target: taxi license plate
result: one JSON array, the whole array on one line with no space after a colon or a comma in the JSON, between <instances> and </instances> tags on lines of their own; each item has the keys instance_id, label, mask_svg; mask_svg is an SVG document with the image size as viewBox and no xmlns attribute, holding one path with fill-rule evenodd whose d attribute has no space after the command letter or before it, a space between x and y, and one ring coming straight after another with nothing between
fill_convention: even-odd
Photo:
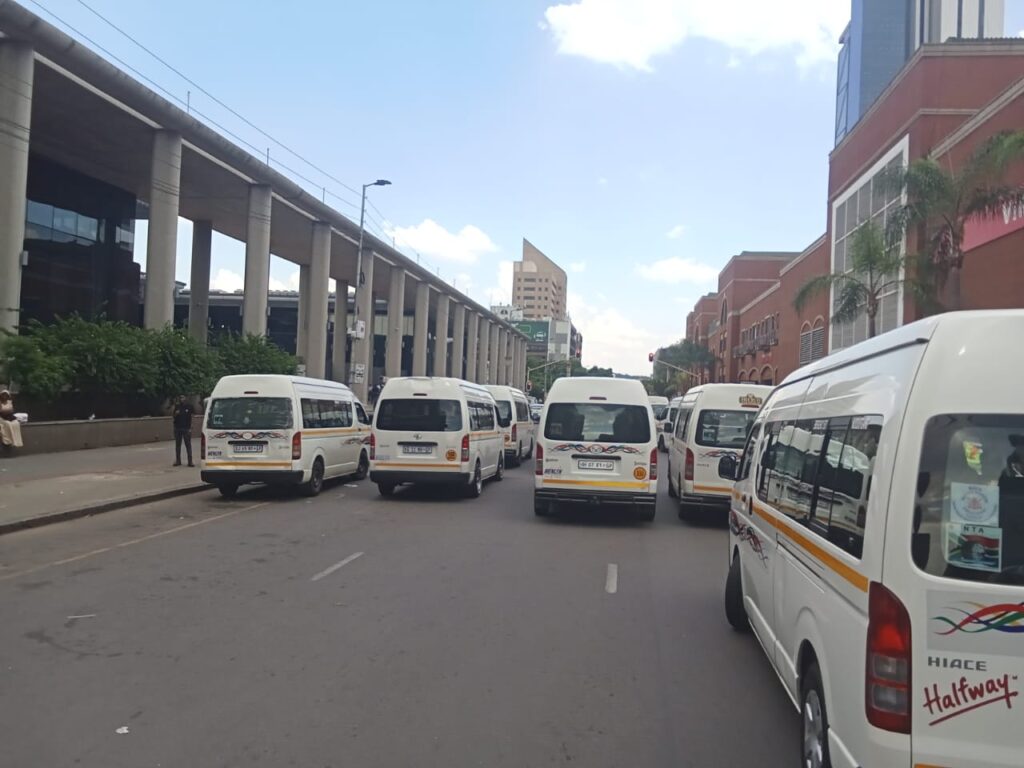
<instances>
[{"instance_id":1,"label":"taxi license plate","mask_svg":"<svg viewBox=\"0 0 1024 768\"><path fill-rule=\"evenodd\" d=\"M250 444L252 445L243 444L233 445L234 453L239 454L248 454L263 453L263 444Z\"/></svg>"},{"instance_id":2,"label":"taxi license plate","mask_svg":"<svg viewBox=\"0 0 1024 768\"><path fill-rule=\"evenodd\" d=\"M432 446L405 445L403 448L403 453L415 455L428 455L432 453Z\"/></svg>"},{"instance_id":3,"label":"taxi license plate","mask_svg":"<svg viewBox=\"0 0 1024 768\"><path fill-rule=\"evenodd\" d=\"M615 465L614 461L585 459L578 461L578 468L581 470L613 470Z\"/></svg>"}]
</instances>

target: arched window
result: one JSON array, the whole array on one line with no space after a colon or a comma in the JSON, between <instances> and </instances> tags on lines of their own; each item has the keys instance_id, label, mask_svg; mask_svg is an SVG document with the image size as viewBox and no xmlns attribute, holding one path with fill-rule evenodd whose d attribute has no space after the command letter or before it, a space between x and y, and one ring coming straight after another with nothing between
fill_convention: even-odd
<instances>
[{"instance_id":1,"label":"arched window","mask_svg":"<svg viewBox=\"0 0 1024 768\"><path fill-rule=\"evenodd\" d=\"M804 365L812 361L812 329L809 322L804 322L801 328L800 335L799 358L799 364Z\"/></svg>"},{"instance_id":2,"label":"arched window","mask_svg":"<svg viewBox=\"0 0 1024 768\"><path fill-rule=\"evenodd\" d=\"M815 320L811 335L811 360L817 360L825 356L825 332L824 319L820 316Z\"/></svg>"},{"instance_id":3,"label":"arched window","mask_svg":"<svg viewBox=\"0 0 1024 768\"><path fill-rule=\"evenodd\" d=\"M772 368L770 366L766 366L762 369L761 374L760 383L763 385L767 385L771 386L774 385L774 377Z\"/></svg>"},{"instance_id":4,"label":"arched window","mask_svg":"<svg viewBox=\"0 0 1024 768\"><path fill-rule=\"evenodd\" d=\"M745 383L746 381L746 373L744 372L740 372L738 378L738 383Z\"/></svg>"}]
</instances>

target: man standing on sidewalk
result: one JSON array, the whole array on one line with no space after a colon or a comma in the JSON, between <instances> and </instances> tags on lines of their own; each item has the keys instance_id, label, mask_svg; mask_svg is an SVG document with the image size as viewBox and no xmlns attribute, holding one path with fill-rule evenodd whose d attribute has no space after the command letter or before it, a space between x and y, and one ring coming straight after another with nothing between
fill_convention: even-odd
<instances>
[{"instance_id":1,"label":"man standing on sidewalk","mask_svg":"<svg viewBox=\"0 0 1024 768\"><path fill-rule=\"evenodd\" d=\"M189 468L194 466L192 453L191 436L192 423L194 408L186 400L185 395L180 395L174 405L172 412L172 419L174 430L176 459L173 466L181 466L181 449L183 440L186 447Z\"/></svg>"}]
</instances>

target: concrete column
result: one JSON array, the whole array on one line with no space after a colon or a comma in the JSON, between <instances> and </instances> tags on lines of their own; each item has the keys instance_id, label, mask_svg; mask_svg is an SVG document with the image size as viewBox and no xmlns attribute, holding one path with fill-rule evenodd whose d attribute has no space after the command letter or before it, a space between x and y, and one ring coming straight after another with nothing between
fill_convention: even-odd
<instances>
[{"instance_id":1,"label":"concrete column","mask_svg":"<svg viewBox=\"0 0 1024 768\"><path fill-rule=\"evenodd\" d=\"M468 377L464 372L465 326L466 307L460 303L454 303L452 329L453 343L451 357L451 376L462 379Z\"/></svg>"},{"instance_id":2,"label":"concrete column","mask_svg":"<svg viewBox=\"0 0 1024 768\"><path fill-rule=\"evenodd\" d=\"M507 347L508 337L506 329L499 326L497 339L498 343L496 351L496 383L502 385L507 385Z\"/></svg>"},{"instance_id":3,"label":"concrete column","mask_svg":"<svg viewBox=\"0 0 1024 768\"><path fill-rule=\"evenodd\" d=\"M522 385L518 382L518 337L510 333L509 342L509 371L508 375L511 386L522 389Z\"/></svg>"},{"instance_id":4,"label":"concrete column","mask_svg":"<svg viewBox=\"0 0 1024 768\"><path fill-rule=\"evenodd\" d=\"M477 351L479 344L479 331L480 317L476 312L468 311L468 325L466 335L466 361L465 378L470 381L475 382L479 382L478 359Z\"/></svg>"},{"instance_id":5,"label":"concrete column","mask_svg":"<svg viewBox=\"0 0 1024 768\"><path fill-rule=\"evenodd\" d=\"M519 359L520 363L519 370L519 376L520 386L525 389L527 377L527 341L524 339L519 339Z\"/></svg>"},{"instance_id":6,"label":"concrete column","mask_svg":"<svg viewBox=\"0 0 1024 768\"><path fill-rule=\"evenodd\" d=\"M429 313L429 304L430 286L425 282L420 282L417 287L415 310L412 372L412 376L427 376L427 344Z\"/></svg>"},{"instance_id":7,"label":"concrete column","mask_svg":"<svg viewBox=\"0 0 1024 768\"><path fill-rule=\"evenodd\" d=\"M385 374L389 379L403 375L401 369L404 320L405 286L406 274L404 270L393 267L390 272L390 285L389 290Z\"/></svg>"},{"instance_id":8,"label":"concrete column","mask_svg":"<svg viewBox=\"0 0 1024 768\"><path fill-rule=\"evenodd\" d=\"M446 377L448 373L448 327L450 298L446 295L439 292L435 313L435 336L433 366L435 377Z\"/></svg>"},{"instance_id":9,"label":"concrete column","mask_svg":"<svg viewBox=\"0 0 1024 768\"><path fill-rule=\"evenodd\" d=\"M209 289L210 283L212 236L212 222L204 220L195 220L193 224L191 268L189 281L190 297L188 326L190 335L204 345L208 342Z\"/></svg>"},{"instance_id":10,"label":"concrete column","mask_svg":"<svg viewBox=\"0 0 1024 768\"><path fill-rule=\"evenodd\" d=\"M376 257L373 251L363 249L362 268L363 274L362 285L357 285L355 296L355 322L363 321L365 325L363 339L353 336L352 371L350 378L350 386L360 400L366 403L369 389L372 385L375 314L375 305L372 292ZM364 369L359 373L359 365Z\"/></svg>"},{"instance_id":11,"label":"concrete column","mask_svg":"<svg viewBox=\"0 0 1024 768\"><path fill-rule=\"evenodd\" d=\"M308 362L307 338L309 323L309 315L310 267L306 265L299 265L299 280L296 335L296 355L304 361Z\"/></svg>"},{"instance_id":12,"label":"concrete column","mask_svg":"<svg viewBox=\"0 0 1024 768\"><path fill-rule=\"evenodd\" d=\"M33 48L30 43L0 38L0 330L15 331L19 323L20 299L26 213L26 197L34 68Z\"/></svg>"},{"instance_id":13,"label":"concrete column","mask_svg":"<svg viewBox=\"0 0 1024 768\"><path fill-rule=\"evenodd\" d=\"M479 347L477 365L477 383L483 385L491 383L489 377L489 361L491 330L491 323L486 317L481 317L479 323Z\"/></svg>"},{"instance_id":14,"label":"concrete column","mask_svg":"<svg viewBox=\"0 0 1024 768\"><path fill-rule=\"evenodd\" d=\"M262 336L266 335L269 281L271 213L272 203L271 187L267 185L251 185L249 189L247 232L246 238L243 313L243 333Z\"/></svg>"},{"instance_id":15,"label":"concrete column","mask_svg":"<svg viewBox=\"0 0 1024 768\"><path fill-rule=\"evenodd\" d=\"M313 224L311 251L311 263L307 271L307 300L299 304L305 307L307 327L305 338L306 346L306 369L308 377L321 378L325 377L329 294L329 278L332 234L330 223L318 221ZM300 270L300 292L302 274Z\"/></svg>"},{"instance_id":16,"label":"concrete column","mask_svg":"<svg viewBox=\"0 0 1024 768\"><path fill-rule=\"evenodd\" d=\"M347 381L348 371L347 351L348 329L348 282L336 281L336 291L334 317L333 346L332 355L332 377L334 381L343 383Z\"/></svg>"},{"instance_id":17,"label":"concrete column","mask_svg":"<svg viewBox=\"0 0 1024 768\"><path fill-rule=\"evenodd\" d=\"M181 135L174 131L158 130L154 132L151 169L144 311L144 328L157 329L173 323L175 275L181 163Z\"/></svg>"},{"instance_id":18,"label":"concrete column","mask_svg":"<svg viewBox=\"0 0 1024 768\"><path fill-rule=\"evenodd\" d=\"M489 358L487 380L487 384L499 384L498 376L500 347L500 327L495 323L491 323L489 327Z\"/></svg>"}]
</instances>

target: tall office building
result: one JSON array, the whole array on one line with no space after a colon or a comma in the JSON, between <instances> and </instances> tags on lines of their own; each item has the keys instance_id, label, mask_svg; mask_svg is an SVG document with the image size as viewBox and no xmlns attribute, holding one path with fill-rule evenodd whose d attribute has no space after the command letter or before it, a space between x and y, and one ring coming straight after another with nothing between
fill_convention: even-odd
<instances>
[{"instance_id":1,"label":"tall office building","mask_svg":"<svg viewBox=\"0 0 1024 768\"><path fill-rule=\"evenodd\" d=\"M513 282L513 305L522 307L524 320L541 320L546 319L565 320L567 311L567 277L565 272L538 249L524 238L522 260L514 263Z\"/></svg>"},{"instance_id":2,"label":"tall office building","mask_svg":"<svg viewBox=\"0 0 1024 768\"><path fill-rule=\"evenodd\" d=\"M986 38L1003 36L1006 0L852 0L851 20L840 40L842 46L838 61L835 136L837 145L868 110L919 47L928 43L940 43L952 38Z\"/></svg>"}]
</instances>

